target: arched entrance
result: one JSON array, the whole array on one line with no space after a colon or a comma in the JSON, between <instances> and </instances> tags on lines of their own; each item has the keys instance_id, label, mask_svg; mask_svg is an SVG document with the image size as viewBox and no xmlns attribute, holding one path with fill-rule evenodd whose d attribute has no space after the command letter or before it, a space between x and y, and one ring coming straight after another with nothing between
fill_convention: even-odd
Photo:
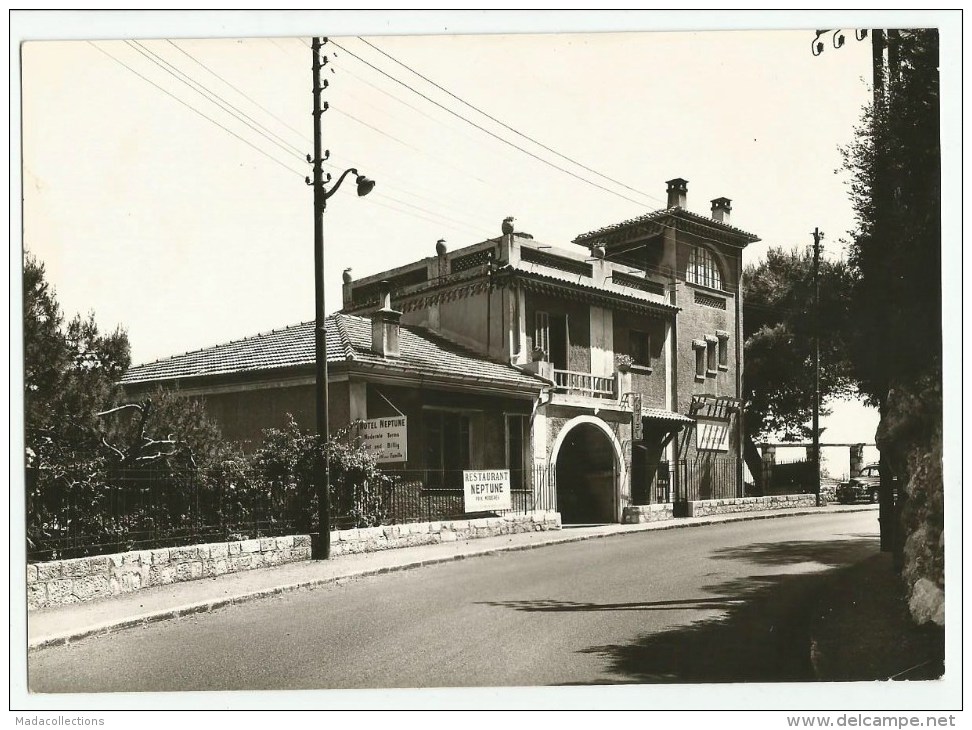
<instances>
[{"instance_id":1,"label":"arched entrance","mask_svg":"<svg viewBox=\"0 0 972 730\"><path fill-rule=\"evenodd\" d=\"M576 425L567 424L559 437L553 456L556 460L557 506L564 524L608 523L617 521L617 495L618 473L615 444L609 431L592 420L576 419Z\"/></svg>"}]
</instances>

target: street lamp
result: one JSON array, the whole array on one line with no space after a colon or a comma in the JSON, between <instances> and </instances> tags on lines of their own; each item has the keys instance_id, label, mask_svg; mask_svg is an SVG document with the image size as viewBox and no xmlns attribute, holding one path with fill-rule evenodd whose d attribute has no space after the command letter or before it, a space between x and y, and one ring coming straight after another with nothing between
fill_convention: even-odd
<instances>
[{"instance_id":1,"label":"street lamp","mask_svg":"<svg viewBox=\"0 0 972 730\"><path fill-rule=\"evenodd\" d=\"M315 215L315 374L316 430L322 450L315 461L315 481L317 485L318 507L319 542L315 558L328 560L330 553L330 499L329 466L325 450L329 440L327 355L326 350L326 319L324 297L323 215L327 201L338 189L349 174L356 175L357 193L359 197L367 195L376 186L374 181L358 173L356 169L352 168L344 171L335 184L328 190L324 190L324 182L314 183ZM319 165L315 170L315 175L319 177ZM328 173L326 182L332 178Z\"/></svg>"},{"instance_id":2,"label":"street lamp","mask_svg":"<svg viewBox=\"0 0 972 730\"><path fill-rule=\"evenodd\" d=\"M328 106L322 105L320 95L326 84L321 84L320 71L323 63L319 53L321 42L316 36L312 41L314 93L314 156L307 159L314 165L314 179L306 178L306 183L314 187L315 316L315 381L316 429L320 447L315 458L315 482L318 499L318 517L319 539L314 548L314 559L328 559L330 554L330 516L329 465L326 456L326 449L329 439L326 334L324 291L323 217L327 200L335 194L349 174L356 175L357 195L361 197L371 192L375 185L374 181L362 175L354 168L346 169L328 191L324 186L331 181L331 175L322 173L323 161L329 158L329 150L322 154L321 131L321 115Z\"/></svg>"}]
</instances>

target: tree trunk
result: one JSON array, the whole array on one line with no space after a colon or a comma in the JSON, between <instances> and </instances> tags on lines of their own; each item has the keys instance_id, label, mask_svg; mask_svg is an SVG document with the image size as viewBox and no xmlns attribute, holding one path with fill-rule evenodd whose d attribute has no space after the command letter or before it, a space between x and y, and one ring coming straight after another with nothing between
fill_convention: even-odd
<instances>
[{"instance_id":1,"label":"tree trunk","mask_svg":"<svg viewBox=\"0 0 972 730\"><path fill-rule=\"evenodd\" d=\"M762 457L756 445L751 436L747 434L744 439L743 450L743 457L748 468L754 480L755 486L753 495L746 496L762 496L763 492L762 476L763 472L762 465Z\"/></svg>"},{"instance_id":2,"label":"tree trunk","mask_svg":"<svg viewBox=\"0 0 972 730\"><path fill-rule=\"evenodd\" d=\"M880 475L879 498L879 518L880 548L882 552L890 552L894 550L896 528L895 521L897 516L894 507L893 481L890 456L889 451L892 445L881 438L881 443L877 443L879 450L879 471ZM879 405L879 410L881 425L887 427L886 419L889 419L887 396L880 398Z\"/></svg>"}]
</instances>

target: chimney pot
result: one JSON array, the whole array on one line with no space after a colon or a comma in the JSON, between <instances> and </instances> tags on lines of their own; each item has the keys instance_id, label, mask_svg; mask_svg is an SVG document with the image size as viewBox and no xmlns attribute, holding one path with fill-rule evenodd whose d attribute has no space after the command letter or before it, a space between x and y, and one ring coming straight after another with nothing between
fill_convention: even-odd
<instances>
[{"instance_id":1,"label":"chimney pot","mask_svg":"<svg viewBox=\"0 0 972 730\"><path fill-rule=\"evenodd\" d=\"M399 338L401 312L396 311L391 308L391 287L389 281L383 280L378 283L381 307L372 314L372 352L384 357L396 357L400 355Z\"/></svg>"},{"instance_id":2,"label":"chimney pot","mask_svg":"<svg viewBox=\"0 0 972 730\"><path fill-rule=\"evenodd\" d=\"M725 197L719 197L711 201L711 217L717 221L728 225L730 220L731 207L731 200Z\"/></svg>"},{"instance_id":3,"label":"chimney pot","mask_svg":"<svg viewBox=\"0 0 972 730\"><path fill-rule=\"evenodd\" d=\"M391 285L386 279L378 282L379 301L381 305L381 309L387 310L391 310Z\"/></svg>"},{"instance_id":4,"label":"chimney pot","mask_svg":"<svg viewBox=\"0 0 972 730\"><path fill-rule=\"evenodd\" d=\"M687 180L680 178L675 178L667 182L668 208L678 207L684 209L687 207Z\"/></svg>"}]
</instances>

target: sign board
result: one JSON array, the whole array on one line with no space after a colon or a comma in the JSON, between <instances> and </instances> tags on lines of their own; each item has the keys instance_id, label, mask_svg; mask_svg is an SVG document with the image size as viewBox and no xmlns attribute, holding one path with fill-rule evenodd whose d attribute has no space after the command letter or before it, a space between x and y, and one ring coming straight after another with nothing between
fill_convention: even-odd
<instances>
[{"instance_id":1,"label":"sign board","mask_svg":"<svg viewBox=\"0 0 972 730\"><path fill-rule=\"evenodd\" d=\"M376 455L378 463L401 462L407 461L407 416L395 416L394 417L369 419L363 422L360 432L363 446L368 452Z\"/></svg>"},{"instance_id":2,"label":"sign board","mask_svg":"<svg viewBox=\"0 0 972 730\"><path fill-rule=\"evenodd\" d=\"M698 418L696 427L697 433L697 450L729 451L730 441L729 421Z\"/></svg>"},{"instance_id":3,"label":"sign board","mask_svg":"<svg viewBox=\"0 0 972 730\"><path fill-rule=\"evenodd\" d=\"M464 511L468 513L472 512L506 510L512 509L510 478L510 472L507 468L503 470L463 470L464 494Z\"/></svg>"},{"instance_id":4,"label":"sign board","mask_svg":"<svg viewBox=\"0 0 972 730\"><path fill-rule=\"evenodd\" d=\"M643 440L642 402L642 393L630 393L629 396L632 409L632 441L639 442Z\"/></svg>"}]
</instances>

